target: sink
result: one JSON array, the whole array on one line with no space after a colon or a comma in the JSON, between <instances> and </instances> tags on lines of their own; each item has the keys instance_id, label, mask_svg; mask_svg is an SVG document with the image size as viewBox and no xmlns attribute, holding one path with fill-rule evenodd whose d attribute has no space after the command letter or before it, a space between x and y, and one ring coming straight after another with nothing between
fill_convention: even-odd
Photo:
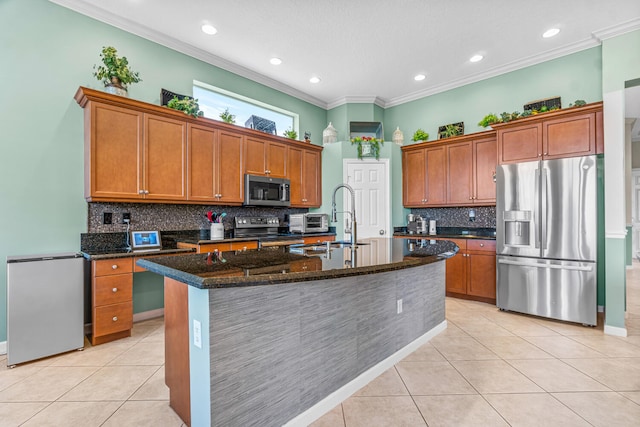
<instances>
[{"instance_id":1,"label":"sink","mask_svg":"<svg viewBox=\"0 0 640 427\"><path fill-rule=\"evenodd\" d=\"M319 252L323 252L327 250L327 242L323 243L318 243L300 244L290 245L290 251L296 253L304 252L305 253ZM351 241L330 241L329 244L329 249L333 249L348 248L352 246ZM356 248L364 245L369 245L369 243L364 242L360 242L356 244Z\"/></svg>"}]
</instances>

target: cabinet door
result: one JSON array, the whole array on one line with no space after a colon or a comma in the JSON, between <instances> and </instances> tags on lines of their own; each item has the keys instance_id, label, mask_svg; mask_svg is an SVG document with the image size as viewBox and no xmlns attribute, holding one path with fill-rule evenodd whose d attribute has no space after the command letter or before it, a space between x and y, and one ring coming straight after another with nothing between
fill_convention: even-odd
<instances>
[{"instance_id":1,"label":"cabinet door","mask_svg":"<svg viewBox=\"0 0 640 427\"><path fill-rule=\"evenodd\" d=\"M445 146L426 149L426 173L427 177L426 188L427 188L425 205L442 205L446 203L446 185L447 181L446 174L446 155Z\"/></svg>"},{"instance_id":2,"label":"cabinet door","mask_svg":"<svg viewBox=\"0 0 640 427\"><path fill-rule=\"evenodd\" d=\"M154 115L144 114L145 123L144 130L144 172L143 189L145 193L145 198L157 200L186 200L186 122Z\"/></svg>"},{"instance_id":3,"label":"cabinet door","mask_svg":"<svg viewBox=\"0 0 640 427\"><path fill-rule=\"evenodd\" d=\"M274 142L268 142L266 146L267 174L272 177L286 178L287 172L286 168L287 164L287 147L286 145Z\"/></svg>"},{"instance_id":4,"label":"cabinet door","mask_svg":"<svg viewBox=\"0 0 640 427\"><path fill-rule=\"evenodd\" d=\"M216 158L215 163L218 201L226 203L242 203L244 194L243 189L244 185L243 182L244 178L242 161L243 145L243 136L225 131L219 131L218 144L215 154Z\"/></svg>"},{"instance_id":5,"label":"cabinet door","mask_svg":"<svg viewBox=\"0 0 640 427\"><path fill-rule=\"evenodd\" d=\"M320 207L322 200L322 188L321 161L320 152L308 150L303 150L302 157L302 174L303 202L306 207Z\"/></svg>"},{"instance_id":6,"label":"cabinet door","mask_svg":"<svg viewBox=\"0 0 640 427\"><path fill-rule=\"evenodd\" d=\"M473 191L474 203L487 204L495 204L496 200L496 184L494 179L496 171L497 155L497 144L495 138L486 138L488 139L478 140L473 142L474 154L474 187Z\"/></svg>"},{"instance_id":7,"label":"cabinet door","mask_svg":"<svg viewBox=\"0 0 640 427\"><path fill-rule=\"evenodd\" d=\"M494 299L496 298L496 255L491 253L471 252L469 255L469 280L467 293L470 295Z\"/></svg>"},{"instance_id":8,"label":"cabinet door","mask_svg":"<svg viewBox=\"0 0 640 427\"><path fill-rule=\"evenodd\" d=\"M536 160L542 156L542 124L531 124L503 130L498 130L497 134L498 142L498 162L502 164L519 162Z\"/></svg>"},{"instance_id":9,"label":"cabinet door","mask_svg":"<svg viewBox=\"0 0 640 427\"><path fill-rule=\"evenodd\" d=\"M564 158L569 157L589 155L596 153L596 127L595 112L586 114L545 121L543 124L543 155L545 159Z\"/></svg>"},{"instance_id":10,"label":"cabinet door","mask_svg":"<svg viewBox=\"0 0 640 427\"><path fill-rule=\"evenodd\" d=\"M189 124L188 127L188 164L187 168L188 172L188 200L217 202L214 178L214 156L217 140L217 131L207 127Z\"/></svg>"},{"instance_id":11,"label":"cabinet door","mask_svg":"<svg viewBox=\"0 0 640 427\"><path fill-rule=\"evenodd\" d=\"M245 146L245 162L244 169L246 174L261 175L266 175L267 166L266 159L266 141L247 136Z\"/></svg>"},{"instance_id":12,"label":"cabinet door","mask_svg":"<svg viewBox=\"0 0 640 427\"><path fill-rule=\"evenodd\" d=\"M86 155L90 155L90 162L85 173L85 196L88 200L103 199L139 199L143 197L141 193L142 175L142 136L143 114L133 110L92 102L89 110L85 110L85 114L90 114L91 128L87 130L85 151Z\"/></svg>"},{"instance_id":13,"label":"cabinet door","mask_svg":"<svg viewBox=\"0 0 640 427\"><path fill-rule=\"evenodd\" d=\"M460 251L454 256L446 260L446 292L451 292L461 294L467 294L467 255L464 251Z\"/></svg>"},{"instance_id":14,"label":"cabinet door","mask_svg":"<svg viewBox=\"0 0 640 427\"><path fill-rule=\"evenodd\" d=\"M403 205L406 207L419 207L424 204L426 197L426 157L424 148L417 150L405 151L403 154L403 172L402 176L403 182Z\"/></svg>"},{"instance_id":15,"label":"cabinet door","mask_svg":"<svg viewBox=\"0 0 640 427\"><path fill-rule=\"evenodd\" d=\"M296 147L289 147L287 159L287 164L288 178L290 181L290 201L292 207L304 206L303 198L303 149Z\"/></svg>"},{"instance_id":16,"label":"cabinet door","mask_svg":"<svg viewBox=\"0 0 640 427\"><path fill-rule=\"evenodd\" d=\"M447 203L459 205L473 203L472 185L473 167L473 142L468 142L452 144L447 146L447 188Z\"/></svg>"}]
</instances>

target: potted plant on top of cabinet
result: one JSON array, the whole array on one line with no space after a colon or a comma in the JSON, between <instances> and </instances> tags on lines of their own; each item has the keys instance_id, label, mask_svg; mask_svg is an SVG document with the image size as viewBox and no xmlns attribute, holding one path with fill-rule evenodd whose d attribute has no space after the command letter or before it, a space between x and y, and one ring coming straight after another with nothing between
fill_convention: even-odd
<instances>
[{"instance_id":1,"label":"potted plant on top of cabinet","mask_svg":"<svg viewBox=\"0 0 640 427\"><path fill-rule=\"evenodd\" d=\"M93 67L96 71L92 74L104 83L106 92L116 94L122 96L127 96L127 85L131 83L136 83L142 81L138 72L132 71L129 67L128 61L126 57L118 57L116 49L113 46L103 47L100 56L102 59L103 65Z\"/></svg>"},{"instance_id":2,"label":"potted plant on top of cabinet","mask_svg":"<svg viewBox=\"0 0 640 427\"><path fill-rule=\"evenodd\" d=\"M423 130L424 129L418 128L413 135L412 140L412 141L417 142L424 141L428 141L429 135L428 133Z\"/></svg>"},{"instance_id":3,"label":"potted plant on top of cabinet","mask_svg":"<svg viewBox=\"0 0 640 427\"><path fill-rule=\"evenodd\" d=\"M362 159L364 157L374 157L379 160L380 149L384 142L384 140L373 137L369 137L365 136L359 137L359 136L351 139L351 145L357 145L357 154L359 159Z\"/></svg>"}]
</instances>

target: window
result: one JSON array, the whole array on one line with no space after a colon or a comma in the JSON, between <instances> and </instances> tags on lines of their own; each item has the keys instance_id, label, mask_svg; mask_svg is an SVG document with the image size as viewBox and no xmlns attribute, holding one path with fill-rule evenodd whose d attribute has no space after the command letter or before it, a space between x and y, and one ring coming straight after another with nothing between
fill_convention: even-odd
<instances>
[{"instance_id":1,"label":"window","mask_svg":"<svg viewBox=\"0 0 640 427\"><path fill-rule=\"evenodd\" d=\"M205 117L217 120L220 120L220 114L228 108L230 113L235 115L235 124L243 127L252 115L275 122L276 134L282 136L284 131L288 129L292 129L298 132L299 120L299 115L295 113L255 100L198 81L194 81L193 92L193 97L197 99L201 110L203 111Z\"/></svg>"}]
</instances>

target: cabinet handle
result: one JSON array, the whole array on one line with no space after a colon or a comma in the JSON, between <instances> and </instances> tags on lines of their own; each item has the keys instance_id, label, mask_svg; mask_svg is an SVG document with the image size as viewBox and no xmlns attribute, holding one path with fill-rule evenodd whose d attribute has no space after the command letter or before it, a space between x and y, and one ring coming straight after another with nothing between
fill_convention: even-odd
<instances>
[{"instance_id":1,"label":"cabinet handle","mask_svg":"<svg viewBox=\"0 0 640 427\"><path fill-rule=\"evenodd\" d=\"M112 287L112 292L115 293L118 291L118 288L114 287L113 289Z\"/></svg>"},{"instance_id":2,"label":"cabinet handle","mask_svg":"<svg viewBox=\"0 0 640 427\"><path fill-rule=\"evenodd\" d=\"M547 156L549 154L545 152L545 153L542 154L545 156Z\"/></svg>"},{"instance_id":3,"label":"cabinet handle","mask_svg":"<svg viewBox=\"0 0 640 427\"><path fill-rule=\"evenodd\" d=\"M149 191L147 190L145 190L144 194L147 195L149 194Z\"/></svg>"},{"instance_id":4,"label":"cabinet handle","mask_svg":"<svg viewBox=\"0 0 640 427\"><path fill-rule=\"evenodd\" d=\"M139 190L138 193L142 195L143 193L144 195L144 190Z\"/></svg>"},{"instance_id":5,"label":"cabinet handle","mask_svg":"<svg viewBox=\"0 0 640 427\"><path fill-rule=\"evenodd\" d=\"M480 247L484 247L484 244L482 243L480 243Z\"/></svg>"},{"instance_id":6,"label":"cabinet handle","mask_svg":"<svg viewBox=\"0 0 640 427\"><path fill-rule=\"evenodd\" d=\"M112 319L112 321L116 322L118 319L117 315L116 317L115 315Z\"/></svg>"},{"instance_id":7,"label":"cabinet handle","mask_svg":"<svg viewBox=\"0 0 640 427\"><path fill-rule=\"evenodd\" d=\"M118 268L118 265L114 264L113 266L112 264L112 269L115 270Z\"/></svg>"},{"instance_id":8,"label":"cabinet handle","mask_svg":"<svg viewBox=\"0 0 640 427\"><path fill-rule=\"evenodd\" d=\"M539 154L538 153L538 157L541 157L543 155Z\"/></svg>"},{"instance_id":9,"label":"cabinet handle","mask_svg":"<svg viewBox=\"0 0 640 427\"><path fill-rule=\"evenodd\" d=\"M472 200L474 198L471 196L469 196L469 200Z\"/></svg>"}]
</instances>

